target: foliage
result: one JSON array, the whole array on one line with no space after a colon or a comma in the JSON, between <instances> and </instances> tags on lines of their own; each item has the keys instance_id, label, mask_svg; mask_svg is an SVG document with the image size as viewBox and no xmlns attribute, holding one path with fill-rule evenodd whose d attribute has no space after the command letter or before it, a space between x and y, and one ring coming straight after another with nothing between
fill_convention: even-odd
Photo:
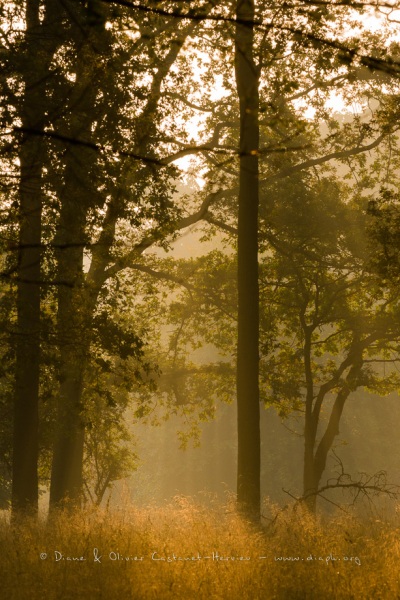
<instances>
[{"instance_id":1,"label":"foliage","mask_svg":"<svg viewBox=\"0 0 400 600\"><path fill-rule=\"evenodd\" d=\"M368 231L371 245L371 267L386 279L388 283L394 283L398 281L399 271L399 263L400 221L399 200L397 192L394 188L381 188L379 195L371 201L368 206L368 214L370 218Z\"/></svg>"},{"instance_id":2,"label":"foliage","mask_svg":"<svg viewBox=\"0 0 400 600\"><path fill-rule=\"evenodd\" d=\"M43 204L42 251L41 479L48 478L58 389L68 375L84 381L84 397L73 399L87 428L87 477L96 479L94 496L101 498L108 483L126 473L130 463L124 411L134 404L134 419L152 418L154 404L185 419L188 430L180 432L183 444L198 434L196 420L212 419L218 399L230 401L235 397L234 364L237 301L235 288L236 204L238 173L238 103L234 93L232 4L200 2L189 8L179 2L137 4L60 2L46 35L36 36L38 52L30 56L23 24L25 4L18 2L1 8L1 186L2 277L12 286L4 292L0 318L7 333L1 343L0 408L4 425L0 439L8 469L10 461L13 341L8 338L8 324L13 324L18 247L15 241L18 230L18 156L23 138L20 128L25 96L24 75L34 73L47 47L54 47L41 82L44 87L42 119L23 136L40 137L44 160L40 183ZM288 5L282 10L266 1L257 3L254 54L260 77L260 186L262 193L260 217L261 281L263 288L261 361L264 402L276 404L281 414L302 409L307 376L304 364L306 332L310 333L312 383L321 390L327 381L330 393L360 386L385 394L399 384L396 373L381 375L374 361L397 362L399 320L396 289L386 283L396 274L398 224L396 186L399 81L389 78L389 70L366 68L394 64L399 46L389 38L390 23L375 36L359 27L358 17L370 9L359 5ZM197 259L179 261L145 251L152 246L170 247L180 230L204 218L203 240L209 242L218 230L220 247ZM353 382L346 381L341 366L359 338L365 342L362 368ZM190 155L192 181L201 174L201 186L177 194L182 176L173 159ZM372 259L364 242L364 206L384 180L385 187L370 205L371 239L378 246ZM362 106L351 117L334 115L327 105L334 90L347 105ZM52 3L37 4L38 32L45 24ZM65 347L74 355L66 368ZM199 131L193 136L187 123L194 123ZM325 165L335 159L337 171Z\"/></svg>"}]
</instances>

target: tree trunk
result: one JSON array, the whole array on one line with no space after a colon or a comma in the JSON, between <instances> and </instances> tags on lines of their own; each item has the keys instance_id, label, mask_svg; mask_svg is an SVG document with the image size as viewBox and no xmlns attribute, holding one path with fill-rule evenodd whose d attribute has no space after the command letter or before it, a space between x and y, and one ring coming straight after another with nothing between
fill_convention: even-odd
<instances>
[{"instance_id":1,"label":"tree trunk","mask_svg":"<svg viewBox=\"0 0 400 600\"><path fill-rule=\"evenodd\" d=\"M308 511L312 514L316 514L316 503L317 497L316 493L318 489L319 480L316 480L316 474L314 456L314 441L311 437L310 433L306 427L305 434L304 467L303 474L303 493L304 503Z\"/></svg>"},{"instance_id":2,"label":"tree trunk","mask_svg":"<svg viewBox=\"0 0 400 600\"><path fill-rule=\"evenodd\" d=\"M59 260L59 274L66 278L65 285L60 286L58 297L58 339L60 355L60 386L57 406L56 425L51 476L50 495L50 506L55 507L68 500L74 507L81 503L84 435L84 423L82 417L82 398L84 370L88 351L87 329L84 308L82 304L83 248L70 247L60 251L63 255Z\"/></svg>"},{"instance_id":3,"label":"tree trunk","mask_svg":"<svg viewBox=\"0 0 400 600\"><path fill-rule=\"evenodd\" d=\"M12 506L14 514L27 511L36 513L38 508L38 417L40 350L40 292L41 254L40 250L41 240L41 173L42 169L41 150L41 140L32 138L28 135L23 138L20 156L20 165L21 171L20 194L19 255L18 264L16 370L14 416L13 461ZM33 113L35 106L40 106L35 98L25 98L25 109L28 113L27 103L31 104ZM29 122L27 114L24 126Z\"/></svg>"},{"instance_id":4,"label":"tree trunk","mask_svg":"<svg viewBox=\"0 0 400 600\"><path fill-rule=\"evenodd\" d=\"M42 170L45 151L43 138L31 133L43 129L46 116L46 74L57 45L57 38L51 32L52 27L56 27L59 14L55 15L54 7L46 3L44 20L40 20L40 3L35 0L27 0L25 11L26 23L23 82L24 88L20 115L23 132L20 143L19 230L17 301L16 378L15 385L12 481L12 510L13 516L25 513L38 514L38 423L40 354L40 321L41 241L42 217Z\"/></svg>"},{"instance_id":5,"label":"tree trunk","mask_svg":"<svg viewBox=\"0 0 400 600\"><path fill-rule=\"evenodd\" d=\"M84 250L89 238L86 229L87 216L93 205L93 167L98 159L96 153L84 144L66 144L64 156L64 182L60 195L61 208L56 239L58 295L57 330L60 363L59 376L60 386L57 407L50 489L50 509L67 502L72 506L79 506L82 498L84 439L84 428L82 398L84 374L90 343L89 335L91 316L87 310L84 268ZM103 58L102 53L107 45L104 36L104 14L99 3L92 3L86 8L82 5L75 15L72 29L79 52L76 61L76 80L71 90L66 119L56 123L56 129L68 138L90 142L92 138L92 124L98 117L96 110L96 97L99 89L94 82L101 80L101 76L95 72ZM92 27L87 32L81 23L87 25L89 19Z\"/></svg>"},{"instance_id":6,"label":"tree trunk","mask_svg":"<svg viewBox=\"0 0 400 600\"><path fill-rule=\"evenodd\" d=\"M63 379L60 384L59 399L57 409L57 424L56 437L53 450L53 456L50 491L50 504L52 508L59 506L66 501L70 501L72 506L80 506L81 500L83 476L84 424L81 415L82 410L81 401L83 378L83 370L82 365L76 365L76 353L66 346L60 353L60 357L63 364L62 373Z\"/></svg>"},{"instance_id":7,"label":"tree trunk","mask_svg":"<svg viewBox=\"0 0 400 600\"><path fill-rule=\"evenodd\" d=\"M356 383L360 375L363 366L362 351L355 359L349 371L342 388L338 391L324 434L316 448L316 426L307 426L307 420L306 418L305 437L304 468L303 487L303 496L305 505L311 514L315 514L317 506L317 494L323 474L325 470L329 452L332 447L335 438L339 433L339 425L345 403L351 392L358 384Z\"/></svg>"},{"instance_id":8,"label":"tree trunk","mask_svg":"<svg viewBox=\"0 0 400 600\"><path fill-rule=\"evenodd\" d=\"M314 414L313 408L314 398L314 386L312 366L312 327L307 326L304 313L302 313L300 318L304 334L304 362L306 385L305 420L304 435L304 454L303 477L303 496L306 506L310 513L314 514L316 510L316 494L318 482L315 481L314 447L315 448L317 429L317 421L318 417Z\"/></svg>"},{"instance_id":9,"label":"tree trunk","mask_svg":"<svg viewBox=\"0 0 400 600\"><path fill-rule=\"evenodd\" d=\"M58 297L57 330L60 363L59 378L60 386L57 407L56 422L50 490L50 506L54 507L68 500L74 507L81 503L83 460L84 428L82 398L84 371L90 343L88 331L89 326L85 298L83 263L84 258L85 228L87 210L84 199L88 191L80 188L80 172L85 166L85 151L78 147L67 161L65 193L62 198L62 206L57 238L58 284Z\"/></svg>"},{"instance_id":10,"label":"tree trunk","mask_svg":"<svg viewBox=\"0 0 400 600\"><path fill-rule=\"evenodd\" d=\"M240 110L240 171L238 211L238 329L237 374L238 438L238 457L237 490L239 510L253 520L260 520L260 417L259 394L259 295L258 272L258 218L259 194L258 153L259 149L258 96L258 70L253 57L254 31L254 0L238 0L236 11L235 65L236 81Z\"/></svg>"}]
</instances>

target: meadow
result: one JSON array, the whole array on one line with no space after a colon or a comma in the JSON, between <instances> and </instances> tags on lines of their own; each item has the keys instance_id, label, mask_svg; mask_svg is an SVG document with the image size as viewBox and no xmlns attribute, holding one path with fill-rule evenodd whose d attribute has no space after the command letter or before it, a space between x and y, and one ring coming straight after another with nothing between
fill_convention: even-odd
<instances>
[{"instance_id":1,"label":"meadow","mask_svg":"<svg viewBox=\"0 0 400 600\"><path fill-rule=\"evenodd\" d=\"M282 511L266 528L256 529L243 522L230 507L217 509L198 505L180 496L166 508L87 510L71 515L65 512L54 515L52 519L10 525L5 517L0 524L0 575L1 597L8 600L139 599L277 599L392 599L400 597L400 523L396 516L391 522L375 518L363 520L351 515L341 515L327 519L313 519L297 510Z\"/></svg>"}]
</instances>

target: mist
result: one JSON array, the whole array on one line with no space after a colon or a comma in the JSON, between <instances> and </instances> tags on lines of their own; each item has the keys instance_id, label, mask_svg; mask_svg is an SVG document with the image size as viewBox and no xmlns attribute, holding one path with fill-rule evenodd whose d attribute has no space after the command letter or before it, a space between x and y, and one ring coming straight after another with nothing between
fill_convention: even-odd
<instances>
[{"instance_id":1,"label":"mist","mask_svg":"<svg viewBox=\"0 0 400 600\"><path fill-rule=\"evenodd\" d=\"M399 521L400 257L399 35L396 3L280 2L238 0L234 2L17 0L0 7L0 548L0 573L9 598L251 598L398 598Z\"/></svg>"}]
</instances>

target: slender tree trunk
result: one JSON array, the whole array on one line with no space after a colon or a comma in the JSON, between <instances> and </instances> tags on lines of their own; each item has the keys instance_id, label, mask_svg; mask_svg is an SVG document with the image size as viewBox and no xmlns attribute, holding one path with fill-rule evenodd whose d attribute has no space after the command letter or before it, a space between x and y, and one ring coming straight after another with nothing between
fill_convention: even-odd
<instances>
[{"instance_id":1,"label":"slender tree trunk","mask_svg":"<svg viewBox=\"0 0 400 600\"><path fill-rule=\"evenodd\" d=\"M303 494L305 506L311 514L315 514L317 507L317 494L323 474L325 470L329 452L332 447L335 438L339 433L339 426L345 403L352 390L356 388L358 384L356 383L359 377L363 366L362 352L354 359L354 363L349 370L342 388L338 392L332 408L329 420L324 433L316 448L316 425L306 420L305 435L304 469L303 486Z\"/></svg>"},{"instance_id":2,"label":"slender tree trunk","mask_svg":"<svg viewBox=\"0 0 400 600\"><path fill-rule=\"evenodd\" d=\"M316 480L316 474L314 458L314 444L309 430L308 432L306 427L305 434L304 465L303 474L303 493L304 503L308 511L312 514L316 514L316 503L317 497L316 493L318 488L319 481Z\"/></svg>"},{"instance_id":3,"label":"slender tree trunk","mask_svg":"<svg viewBox=\"0 0 400 600\"><path fill-rule=\"evenodd\" d=\"M260 416L259 393L259 304L258 257L259 158L258 87L259 83L258 70L253 57L254 33L254 0L238 0L236 11L237 18L235 48L235 62L236 82L240 108L240 167L238 225L238 330L237 375L238 435L238 461L237 484L238 505L242 512L253 520L259 520L260 514Z\"/></svg>"},{"instance_id":4,"label":"slender tree trunk","mask_svg":"<svg viewBox=\"0 0 400 600\"><path fill-rule=\"evenodd\" d=\"M76 353L69 348L64 348L60 354L63 364L62 377L64 378L60 385L59 398L57 409L57 423L56 438L53 450L53 456L50 493L50 505L52 509L66 501L70 501L73 506L80 506L81 500L83 477L84 424L81 414L82 412L81 400L83 380L83 367L76 364Z\"/></svg>"},{"instance_id":5,"label":"slender tree trunk","mask_svg":"<svg viewBox=\"0 0 400 600\"><path fill-rule=\"evenodd\" d=\"M74 507L81 503L83 468L84 425L82 399L84 372L90 344L83 268L86 218L88 207L85 202L85 197L90 191L81 188L81 183L86 181L82 174L85 168L89 168L90 162L85 155L88 151L82 148L70 149L71 154L67 159L66 178L57 237L58 291L57 333L60 359L59 378L60 386L57 407L56 422L50 490L50 504L52 508L68 500Z\"/></svg>"},{"instance_id":6,"label":"slender tree trunk","mask_svg":"<svg viewBox=\"0 0 400 600\"><path fill-rule=\"evenodd\" d=\"M59 272L65 279L65 285L60 286L58 297L58 334L60 353L60 386L57 407L56 425L50 488L50 506L55 507L68 499L74 507L81 503L84 435L83 409L81 399L83 387L84 368L88 351L87 329L85 319L81 286L83 266L83 248L70 247L60 252L64 255L59 258Z\"/></svg>"},{"instance_id":7,"label":"slender tree trunk","mask_svg":"<svg viewBox=\"0 0 400 600\"><path fill-rule=\"evenodd\" d=\"M303 496L305 499L305 503L309 512L314 514L316 510L316 494L318 482L315 481L315 475L314 452L317 430L316 417L313 411L314 397L314 385L312 367L312 327L307 326L305 319L304 313L301 314L301 322L304 333L304 360L306 387L305 418L304 437L304 454L303 477Z\"/></svg>"},{"instance_id":8,"label":"slender tree trunk","mask_svg":"<svg viewBox=\"0 0 400 600\"><path fill-rule=\"evenodd\" d=\"M40 350L40 270L41 256L40 248L41 242L41 174L42 168L40 140L31 138L27 135L23 141L20 154L21 179L20 187L19 262L18 263L16 373L14 414L12 508L14 513L29 511L36 514L38 507L38 417ZM25 98L25 108L28 113L27 103L32 103L32 113L38 99ZM30 118L26 114L25 126Z\"/></svg>"},{"instance_id":9,"label":"slender tree trunk","mask_svg":"<svg viewBox=\"0 0 400 600\"><path fill-rule=\"evenodd\" d=\"M84 444L85 431L84 406L82 401L85 371L90 351L91 333L91 324L97 301L104 280L101 276L104 269L102 264L96 277L92 277L93 265L85 277L83 269L85 226L86 212L82 212L79 219L77 210L73 202L64 204L60 220L62 228L58 238L60 246L58 261L59 277L63 277L63 285L59 287L58 302L58 334L60 353L60 385L57 409L56 426L50 488L50 507L54 508L68 501L71 507L79 506L82 500ZM107 248L101 248L107 255Z\"/></svg>"},{"instance_id":10,"label":"slender tree trunk","mask_svg":"<svg viewBox=\"0 0 400 600\"><path fill-rule=\"evenodd\" d=\"M38 509L38 424L40 351L40 305L42 202L42 172L44 156L43 139L30 133L43 127L46 113L45 100L46 73L57 43L50 30L54 25L53 9L47 5L44 20L40 21L40 3L35 0L27 0L25 7L26 23L23 84L24 88L20 115L23 132L20 144L19 231L17 299L16 379L15 384L12 483L12 512L14 516L26 513L36 514Z\"/></svg>"}]
</instances>

